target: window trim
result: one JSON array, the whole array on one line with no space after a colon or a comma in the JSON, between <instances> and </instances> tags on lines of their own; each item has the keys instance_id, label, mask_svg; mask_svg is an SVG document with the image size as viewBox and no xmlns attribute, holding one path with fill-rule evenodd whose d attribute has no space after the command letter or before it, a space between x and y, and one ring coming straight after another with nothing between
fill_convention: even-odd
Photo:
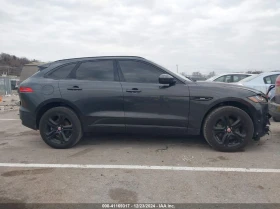
<instances>
[{"instance_id":1,"label":"window trim","mask_svg":"<svg viewBox=\"0 0 280 209\"><path fill-rule=\"evenodd\" d=\"M74 69L76 69L79 63L80 62L75 61L77 62L71 62L60 65L49 71L44 75L44 78L47 78L55 80L66 80L71 79L71 75ZM76 64L70 72L68 76L67 77L62 79L58 79L51 77L51 75L49 74L51 74L55 71L60 69L61 68L72 64Z\"/></svg>"},{"instance_id":2,"label":"window trim","mask_svg":"<svg viewBox=\"0 0 280 209\"><path fill-rule=\"evenodd\" d=\"M163 69L148 62L140 60L134 59L117 59L115 60L116 62L117 69L118 75L120 80L119 80L120 82L131 83L139 83L137 82L129 82L125 81L125 79L119 63L121 61L129 61L140 62L151 66L157 69L162 72L164 72L161 74L168 74L172 76L176 79L176 84L184 84L184 82L183 82L175 76L167 72ZM157 83L140 83L143 84L159 84L159 82Z\"/></svg>"},{"instance_id":3,"label":"window trim","mask_svg":"<svg viewBox=\"0 0 280 209\"><path fill-rule=\"evenodd\" d=\"M71 71L69 75L71 76L71 78L76 80L83 81L100 82L119 82L119 77L117 73L115 61L114 59L97 59L93 60L85 60L78 62L77 66ZM82 63L91 62L97 62L99 61L112 61L113 73L113 80L111 81L98 81L83 79L78 79L76 76L76 72L81 65Z\"/></svg>"}]
</instances>

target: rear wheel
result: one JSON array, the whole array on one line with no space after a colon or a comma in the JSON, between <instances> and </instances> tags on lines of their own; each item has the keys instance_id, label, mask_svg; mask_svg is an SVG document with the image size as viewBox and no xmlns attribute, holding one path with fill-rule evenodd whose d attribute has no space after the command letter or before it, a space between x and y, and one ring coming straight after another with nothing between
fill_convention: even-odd
<instances>
[{"instance_id":1,"label":"rear wheel","mask_svg":"<svg viewBox=\"0 0 280 209\"><path fill-rule=\"evenodd\" d=\"M69 148L73 146L81 139L82 135L82 130L80 121L76 114L70 109L65 107L56 107L47 111L42 117L40 121L39 127L41 136L45 143L54 148L61 149Z\"/></svg>"},{"instance_id":2,"label":"rear wheel","mask_svg":"<svg viewBox=\"0 0 280 209\"><path fill-rule=\"evenodd\" d=\"M229 152L233 151L237 151L245 147L252 138L253 136L254 128L253 123L249 115L244 111L238 108L230 106L223 106L225 107L220 107L212 111L207 117L204 124L203 131L204 136L207 142L215 149L221 151Z\"/></svg>"}]
</instances>

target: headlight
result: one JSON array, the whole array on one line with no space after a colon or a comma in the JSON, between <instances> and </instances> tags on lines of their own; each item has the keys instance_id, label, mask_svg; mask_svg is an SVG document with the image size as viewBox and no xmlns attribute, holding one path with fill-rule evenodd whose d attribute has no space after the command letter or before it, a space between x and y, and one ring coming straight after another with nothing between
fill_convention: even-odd
<instances>
[{"instance_id":1,"label":"headlight","mask_svg":"<svg viewBox=\"0 0 280 209\"><path fill-rule=\"evenodd\" d=\"M256 103L263 103L267 102L267 99L262 96L260 96L256 95L256 96L249 97L247 98Z\"/></svg>"}]
</instances>

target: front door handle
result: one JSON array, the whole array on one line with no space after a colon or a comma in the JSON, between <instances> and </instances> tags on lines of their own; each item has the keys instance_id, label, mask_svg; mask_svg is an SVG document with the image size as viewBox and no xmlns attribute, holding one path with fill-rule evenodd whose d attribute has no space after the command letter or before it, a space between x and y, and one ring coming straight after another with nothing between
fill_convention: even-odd
<instances>
[{"instance_id":1,"label":"front door handle","mask_svg":"<svg viewBox=\"0 0 280 209\"><path fill-rule=\"evenodd\" d=\"M67 88L67 90L78 91L83 89L78 87L80 86L74 86L70 88Z\"/></svg>"},{"instance_id":2,"label":"front door handle","mask_svg":"<svg viewBox=\"0 0 280 209\"><path fill-rule=\"evenodd\" d=\"M140 93L141 91L141 90L137 88L134 88L130 89L126 89L126 92L131 93Z\"/></svg>"}]
</instances>

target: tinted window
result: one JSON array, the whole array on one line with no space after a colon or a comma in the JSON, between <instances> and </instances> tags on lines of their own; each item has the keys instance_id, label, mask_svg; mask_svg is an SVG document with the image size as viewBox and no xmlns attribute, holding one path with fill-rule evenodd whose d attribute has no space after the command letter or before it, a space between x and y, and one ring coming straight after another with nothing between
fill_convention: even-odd
<instances>
[{"instance_id":1,"label":"tinted window","mask_svg":"<svg viewBox=\"0 0 280 209\"><path fill-rule=\"evenodd\" d=\"M76 71L76 78L78 79L85 80L104 81L114 81L114 74L113 65L113 61L105 60L103 61L85 62L80 65L79 67Z\"/></svg>"},{"instance_id":2,"label":"tinted window","mask_svg":"<svg viewBox=\"0 0 280 209\"><path fill-rule=\"evenodd\" d=\"M160 70L148 64L142 63L144 62L130 61L119 61L119 64L120 66L126 82L145 83L158 83L159 76L165 73Z\"/></svg>"},{"instance_id":3,"label":"tinted window","mask_svg":"<svg viewBox=\"0 0 280 209\"><path fill-rule=\"evenodd\" d=\"M49 77L56 79L63 79L67 78L70 73L74 67L75 67L76 63L72 63L74 64L65 65L49 74Z\"/></svg>"},{"instance_id":4,"label":"tinted window","mask_svg":"<svg viewBox=\"0 0 280 209\"><path fill-rule=\"evenodd\" d=\"M224 82L225 76L222 76L220 77L214 80L217 82Z\"/></svg>"}]
</instances>

